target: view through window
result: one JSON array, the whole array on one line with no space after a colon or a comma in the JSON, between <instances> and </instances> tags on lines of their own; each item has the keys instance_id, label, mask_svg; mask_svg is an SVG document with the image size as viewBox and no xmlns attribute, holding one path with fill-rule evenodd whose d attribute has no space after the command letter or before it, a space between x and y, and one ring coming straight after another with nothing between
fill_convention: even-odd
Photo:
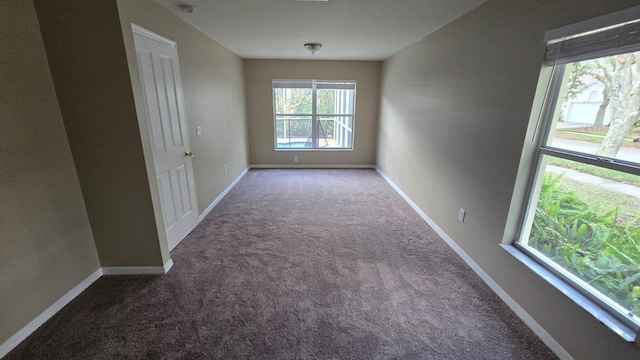
<instances>
[{"instance_id":1,"label":"view through window","mask_svg":"<svg viewBox=\"0 0 640 360\"><path fill-rule=\"evenodd\" d=\"M272 80L275 120L275 146L276 150L297 149L353 149L353 137L356 85L356 81L288 80Z\"/></svg>"},{"instance_id":2,"label":"view through window","mask_svg":"<svg viewBox=\"0 0 640 360\"><path fill-rule=\"evenodd\" d=\"M611 32L630 32L616 29L593 33L567 40L565 44L548 45L547 55L555 58L546 61L556 63L547 102L547 119L542 141L538 151L538 167L520 240L519 247L634 329L638 330L640 323L640 86L640 47L632 48L608 44ZM633 35L633 41L640 45L639 35ZM576 52L576 44L583 46Z\"/></svg>"}]
</instances>

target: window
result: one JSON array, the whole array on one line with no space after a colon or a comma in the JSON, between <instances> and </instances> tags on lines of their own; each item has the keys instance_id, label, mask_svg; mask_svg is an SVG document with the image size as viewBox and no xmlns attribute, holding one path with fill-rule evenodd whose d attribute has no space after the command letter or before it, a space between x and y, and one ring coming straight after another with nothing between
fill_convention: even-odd
<instances>
[{"instance_id":1,"label":"window","mask_svg":"<svg viewBox=\"0 0 640 360\"><path fill-rule=\"evenodd\" d=\"M640 328L640 48L640 22L631 22L554 41L547 46L546 65L553 69L542 115L543 123L540 144L537 150L537 162L527 207L516 246L635 332Z\"/></svg>"},{"instance_id":2,"label":"window","mask_svg":"<svg viewBox=\"0 0 640 360\"><path fill-rule=\"evenodd\" d=\"M274 107L275 133L275 150L299 150L303 149L324 150L353 150L354 113L355 107L356 81L293 80L272 80Z\"/></svg>"}]
</instances>

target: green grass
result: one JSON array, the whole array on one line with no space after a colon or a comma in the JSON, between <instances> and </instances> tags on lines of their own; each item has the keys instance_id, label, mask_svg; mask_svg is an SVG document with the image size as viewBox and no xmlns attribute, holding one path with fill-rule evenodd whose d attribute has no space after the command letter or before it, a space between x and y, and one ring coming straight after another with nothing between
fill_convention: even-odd
<instances>
[{"instance_id":1,"label":"green grass","mask_svg":"<svg viewBox=\"0 0 640 360\"><path fill-rule=\"evenodd\" d=\"M579 195L581 199L590 204L601 204L598 215L602 215L618 207L618 223L626 223L629 221L635 221L636 225L640 225L639 219L640 217L640 208L638 204L639 199L635 197L613 191L606 190L599 186L582 182L563 176L558 179L558 185L561 190L567 192L574 192Z\"/></svg>"},{"instance_id":2,"label":"green grass","mask_svg":"<svg viewBox=\"0 0 640 360\"><path fill-rule=\"evenodd\" d=\"M555 137L573 140L585 141L599 144L603 142L604 137L593 136L591 135L563 130L556 130Z\"/></svg>"},{"instance_id":3,"label":"green grass","mask_svg":"<svg viewBox=\"0 0 640 360\"><path fill-rule=\"evenodd\" d=\"M640 187L640 177L635 175L622 172L580 163L568 160L557 158L551 158L550 156L548 163L554 165L565 168L600 177L606 179L623 183Z\"/></svg>"},{"instance_id":4,"label":"green grass","mask_svg":"<svg viewBox=\"0 0 640 360\"><path fill-rule=\"evenodd\" d=\"M592 134L595 135L605 136L608 132L608 128L598 128L592 127L594 128L583 128L573 129L569 129L567 130Z\"/></svg>"},{"instance_id":5,"label":"green grass","mask_svg":"<svg viewBox=\"0 0 640 360\"><path fill-rule=\"evenodd\" d=\"M605 127L596 127L592 126L590 127L572 128L556 129L555 136L562 138L575 140L586 141L600 144L608 132L609 128ZM632 142L632 140L640 135L637 128L634 128L630 133L625 136L625 141Z\"/></svg>"},{"instance_id":6,"label":"green grass","mask_svg":"<svg viewBox=\"0 0 640 360\"><path fill-rule=\"evenodd\" d=\"M586 133L574 132L566 130L557 130L554 137L560 138L590 142L599 144L603 142L604 136L595 135ZM638 136L635 134L630 134L625 137L625 142L629 143L633 143L633 139Z\"/></svg>"}]
</instances>

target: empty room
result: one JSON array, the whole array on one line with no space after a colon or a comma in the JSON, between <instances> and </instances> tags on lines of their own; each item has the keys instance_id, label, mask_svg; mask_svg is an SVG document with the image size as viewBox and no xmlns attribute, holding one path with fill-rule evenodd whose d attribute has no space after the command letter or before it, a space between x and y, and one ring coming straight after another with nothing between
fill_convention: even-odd
<instances>
[{"instance_id":1,"label":"empty room","mask_svg":"<svg viewBox=\"0 0 640 360\"><path fill-rule=\"evenodd\" d=\"M0 276L0 359L640 359L640 89L640 2L634 0L192 0L0 0Z\"/></svg>"}]
</instances>

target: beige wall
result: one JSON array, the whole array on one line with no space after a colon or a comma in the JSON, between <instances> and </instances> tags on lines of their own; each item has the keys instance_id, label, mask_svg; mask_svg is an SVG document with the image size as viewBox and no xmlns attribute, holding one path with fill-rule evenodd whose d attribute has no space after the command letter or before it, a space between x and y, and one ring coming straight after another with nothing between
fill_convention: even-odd
<instances>
[{"instance_id":1,"label":"beige wall","mask_svg":"<svg viewBox=\"0 0 640 360\"><path fill-rule=\"evenodd\" d=\"M201 212L248 166L247 136L244 99L244 86L242 60L230 51L174 15L167 9L149 0L118 0L118 4L133 86L140 114L144 114L145 109L136 58L131 27L132 22L165 37L177 42L185 101L185 112L192 151L195 155L193 161L198 207ZM197 137L195 132L196 126L202 126L203 134ZM228 172L223 171L226 163Z\"/></svg>"},{"instance_id":2,"label":"beige wall","mask_svg":"<svg viewBox=\"0 0 640 360\"><path fill-rule=\"evenodd\" d=\"M638 347L628 344L530 271L499 247L504 233L513 234L514 221L505 229L520 160L545 47L543 40L545 31L637 4L637 1L521 0L498 0L489 2L386 60L383 65L380 125L377 164L431 218L554 338L577 359L640 359ZM457 220L459 207L467 209L467 218L463 224Z\"/></svg>"},{"instance_id":3,"label":"beige wall","mask_svg":"<svg viewBox=\"0 0 640 360\"><path fill-rule=\"evenodd\" d=\"M371 165L375 163L380 75L381 63L370 61L304 61L282 60L244 60L246 92L247 114L250 150L250 164L255 165ZM338 80L357 80L354 140L354 151L274 151L274 129L272 87L272 79L315 79ZM293 155L300 157L298 163L294 163Z\"/></svg>"},{"instance_id":4,"label":"beige wall","mask_svg":"<svg viewBox=\"0 0 640 360\"><path fill-rule=\"evenodd\" d=\"M31 1L1 1L0 6L0 63L0 161L0 345L6 340L75 286L100 267L94 242L56 96L34 7Z\"/></svg>"},{"instance_id":5,"label":"beige wall","mask_svg":"<svg viewBox=\"0 0 640 360\"><path fill-rule=\"evenodd\" d=\"M94 1L72 0L62 1L36 0L35 4L53 78L98 252L102 266L162 266L168 259L167 246L159 241L144 160L130 80L117 9L115 1Z\"/></svg>"}]
</instances>

